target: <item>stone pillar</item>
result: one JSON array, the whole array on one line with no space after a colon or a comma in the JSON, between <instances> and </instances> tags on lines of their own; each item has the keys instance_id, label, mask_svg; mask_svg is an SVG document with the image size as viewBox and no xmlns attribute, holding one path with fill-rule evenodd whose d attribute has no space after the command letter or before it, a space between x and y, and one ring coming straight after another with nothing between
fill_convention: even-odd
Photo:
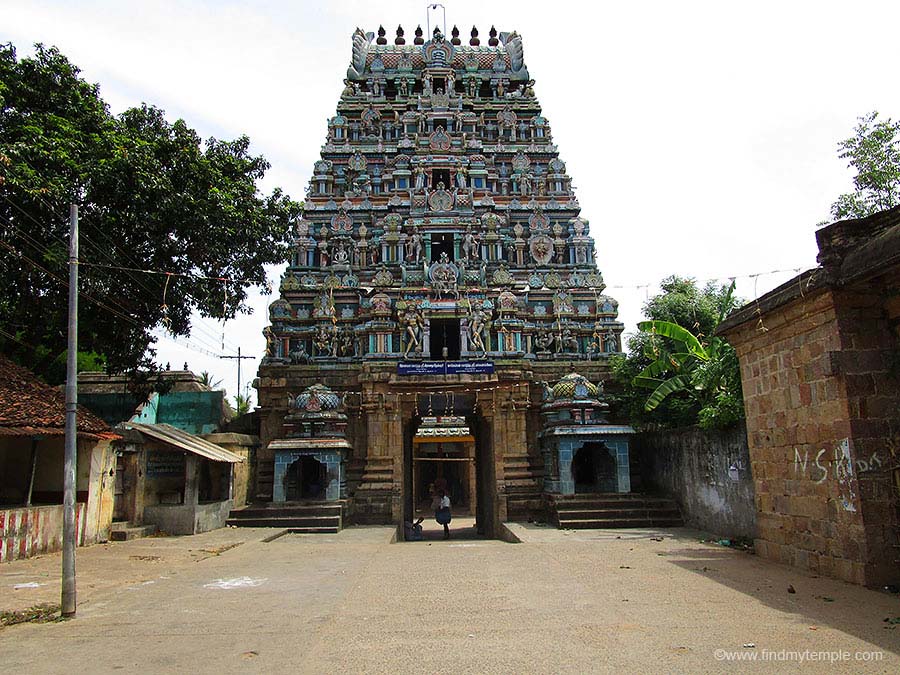
<instances>
[{"instance_id":1,"label":"stone pillar","mask_svg":"<svg viewBox=\"0 0 900 675\"><path fill-rule=\"evenodd\" d=\"M629 445L628 440L619 440L615 441L606 441L607 447L615 454L617 462L617 491L620 493L627 493L631 491L629 457Z\"/></svg>"},{"instance_id":2,"label":"stone pillar","mask_svg":"<svg viewBox=\"0 0 900 675\"><path fill-rule=\"evenodd\" d=\"M199 502L199 460L198 456L192 453L188 453L185 460L185 475L184 498L184 504L196 506Z\"/></svg>"},{"instance_id":3,"label":"stone pillar","mask_svg":"<svg viewBox=\"0 0 900 675\"><path fill-rule=\"evenodd\" d=\"M402 421L399 406L392 395L376 391L366 393L367 441L367 450L364 474L356 494L354 520L359 523L398 523L402 521L403 455Z\"/></svg>"},{"instance_id":4,"label":"stone pillar","mask_svg":"<svg viewBox=\"0 0 900 675\"><path fill-rule=\"evenodd\" d=\"M272 494L272 502L284 502L286 498L284 487L284 479L287 468L291 462L290 457L281 452L276 452L274 464Z\"/></svg>"},{"instance_id":5,"label":"stone pillar","mask_svg":"<svg viewBox=\"0 0 900 675\"><path fill-rule=\"evenodd\" d=\"M565 495L573 495L575 492L575 486L574 477L572 473L572 463L574 456L575 450L573 442L566 437L565 439L560 439L558 447L559 459L558 467L559 483L559 493Z\"/></svg>"},{"instance_id":6,"label":"stone pillar","mask_svg":"<svg viewBox=\"0 0 900 675\"><path fill-rule=\"evenodd\" d=\"M489 416L491 425L493 456L493 470L496 489L495 518L498 523L508 520L508 508L505 469L505 462L508 457L527 456L528 450L526 431L526 416L524 407L518 408L514 402L514 393L510 390L498 390L491 393L494 400L486 406L482 403L483 408L492 408L493 414Z\"/></svg>"}]
</instances>

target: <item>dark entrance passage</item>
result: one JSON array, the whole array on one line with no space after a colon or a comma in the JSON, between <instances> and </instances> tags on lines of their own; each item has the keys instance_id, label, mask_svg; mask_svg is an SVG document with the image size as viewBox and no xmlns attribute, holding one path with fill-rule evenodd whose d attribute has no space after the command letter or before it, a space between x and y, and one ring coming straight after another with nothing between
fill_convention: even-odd
<instances>
[{"instance_id":1,"label":"dark entrance passage","mask_svg":"<svg viewBox=\"0 0 900 675\"><path fill-rule=\"evenodd\" d=\"M460 332L460 319L430 319L430 356L432 360L459 360L461 351Z\"/></svg>"},{"instance_id":2,"label":"dark entrance passage","mask_svg":"<svg viewBox=\"0 0 900 675\"><path fill-rule=\"evenodd\" d=\"M285 495L286 501L312 500L323 500L325 496L325 489L327 485L327 473L326 466L312 457L302 457L290 465L285 474Z\"/></svg>"},{"instance_id":3,"label":"dark entrance passage","mask_svg":"<svg viewBox=\"0 0 900 675\"><path fill-rule=\"evenodd\" d=\"M479 440L487 427L480 415L470 413L475 402L474 395L461 393L445 394L420 394L414 407L408 413L414 414L404 426L404 512L402 532L406 541L437 540L444 538L443 527L436 522L432 506L433 494L443 489L451 500L452 521L449 526L451 540L463 540L494 536L493 518L495 498L488 475L491 471L483 465L490 464L489 440ZM434 417L447 419L453 417L453 424L460 428L459 435L442 437L417 434L422 425L434 425ZM412 527L419 521L418 528Z\"/></svg>"},{"instance_id":4,"label":"dark entrance passage","mask_svg":"<svg viewBox=\"0 0 900 675\"><path fill-rule=\"evenodd\" d=\"M446 253L449 260L453 261L455 258L453 233L436 233L431 235L431 262L439 262L441 258L441 253Z\"/></svg>"},{"instance_id":5,"label":"dark entrance passage","mask_svg":"<svg viewBox=\"0 0 900 675\"><path fill-rule=\"evenodd\" d=\"M603 443L587 443L578 450L573 458L572 465L572 474L576 493L607 492L617 492L617 466L615 457Z\"/></svg>"}]
</instances>

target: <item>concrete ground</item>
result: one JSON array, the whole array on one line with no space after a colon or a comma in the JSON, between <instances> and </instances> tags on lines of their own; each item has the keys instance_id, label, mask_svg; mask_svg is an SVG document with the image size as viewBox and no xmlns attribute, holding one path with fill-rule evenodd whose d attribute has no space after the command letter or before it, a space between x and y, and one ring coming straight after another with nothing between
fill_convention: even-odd
<instances>
[{"instance_id":1,"label":"concrete ground","mask_svg":"<svg viewBox=\"0 0 900 675\"><path fill-rule=\"evenodd\" d=\"M272 530L226 529L190 537L150 538L78 550L79 609L74 621L0 627L0 661L4 672L140 671L145 672L456 672L761 672L795 670L842 672L900 672L900 626L884 620L900 617L900 597L808 575L743 552L699 541L704 535L687 529L661 530L558 531L544 526L510 524L521 543L456 538L392 544L393 528L353 527L335 535L286 535L266 543ZM0 610L25 608L44 601L59 602L59 554L0 565Z\"/></svg>"}]
</instances>

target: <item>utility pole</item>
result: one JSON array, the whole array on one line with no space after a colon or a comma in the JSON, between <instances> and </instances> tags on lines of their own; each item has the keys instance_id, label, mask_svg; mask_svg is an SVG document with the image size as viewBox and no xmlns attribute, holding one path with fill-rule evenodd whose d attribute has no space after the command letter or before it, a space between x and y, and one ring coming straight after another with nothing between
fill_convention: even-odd
<instances>
[{"instance_id":1,"label":"utility pole","mask_svg":"<svg viewBox=\"0 0 900 675\"><path fill-rule=\"evenodd\" d=\"M76 588L75 565L76 541L76 472L77 450L77 341L78 319L78 205L70 204L68 327L67 362L65 396L66 418L65 423L64 468L63 531L61 604L61 613L64 618L74 616L76 612Z\"/></svg>"},{"instance_id":2,"label":"utility pole","mask_svg":"<svg viewBox=\"0 0 900 675\"><path fill-rule=\"evenodd\" d=\"M237 388L238 396L241 396L241 360L251 360L255 357L241 355L240 345L237 350L237 355L222 355L218 358L227 359L236 359L238 368L237 373Z\"/></svg>"}]
</instances>

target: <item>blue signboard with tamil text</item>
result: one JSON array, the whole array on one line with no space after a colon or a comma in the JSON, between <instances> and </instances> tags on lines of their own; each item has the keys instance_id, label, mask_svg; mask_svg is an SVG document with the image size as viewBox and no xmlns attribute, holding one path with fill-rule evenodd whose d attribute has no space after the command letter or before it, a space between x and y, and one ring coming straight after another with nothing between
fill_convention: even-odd
<instances>
[{"instance_id":1,"label":"blue signboard with tamil text","mask_svg":"<svg viewBox=\"0 0 900 675\"><path fill-rule=\"evenodd\" d=\"M397 372L400 375L455 375L464 374L469 375L494 374L494 362L486 361L430 361L414 362L406 361L398 363Z\"/></svg>"}]
</instances>

